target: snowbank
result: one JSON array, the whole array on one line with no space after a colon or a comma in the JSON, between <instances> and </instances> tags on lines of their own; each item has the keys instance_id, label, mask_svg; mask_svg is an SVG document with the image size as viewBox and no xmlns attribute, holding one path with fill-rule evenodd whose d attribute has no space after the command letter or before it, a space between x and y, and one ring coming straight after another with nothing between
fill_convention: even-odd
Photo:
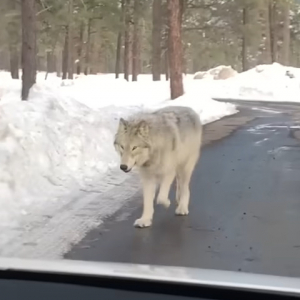
<instances>
[{"instance_id":1,"label":"snowbank","mask_svg":"<svg viewBox=\"0 0 300 300\"><path fill-rule=\"evenodd\" d=\"M19 100L21 85L20 80L11 80L8 73L0 72L0 159L1 163L0 176L0 229L2 233L5 227L17 227L20 216L33 213L40 209L47 210L47 204L57 202L61 197L77 190L87 191L96 189L100 181L106 181L105 174L118 165L118 158L113 148L113 138L120 116L124 117L141 109L153 109L169 105L185 105L193 107L200 115L203 122L207 123L236 112L235 106L225 103L220 103L211 99L209 94L203 92L202 88L192 80L186 79L185 84L186 94L175 101L168 101L169 95L169 83L164 81L158 82L152 82L150 76L141 76L140 81L135 83L129 83L123 80L115 80L112 75L104 75L81 77L73 81L63 81L50 74L48 80L44 81L45 74L40 73L36 84L31 91L29 101L24 102Z\"/></svg>"},{"instance_id":2,"label":"snowbank","mask_svg":"<svg viewBox=\"0 0 300 300\"><path fill-rule=\"evenodd\" d=\"M231 78L224 80L214 80L215 75L219 73L222 66L215 68L205 80L193 80L193 75L186 75L184 81L185 95L173 101L169 100L169 81L152 82L150 75L141 75L138 82L127 82L122 79L115 80L113 74L103 75L80 76L73 81L67 80L63 81L50 73L46 82L44 73L39 73L37 83L32 90L28 102L20 101L21 80L12 80L7 72L0 72L0 245L12 235L4 229L12 229L16 232L27 229L20 220L25 214L27 221L35 214L41 213L46 218L52 208L61 205L67 206L72 199L68 194L76 195L76 191L99 191L108 180L107 175L118 166L118 157L113 148L113 138L120 116L125 117L140 110L151 110L170 105L180 105L192 107L199 115L204 124L211 122L236 112L235 105L212 100L212 98L300 102L300 69L285 67L278 64L260 66Z\"/></svg>"},{"instance_id":3,"label":"snowbank","mask_svg":"<svg viewBox=\"0 0 300 300\"><path fill-rule=\"evenodd\" d=\"M264 101L300 102L300 69L296 68L288 67L283 66L277 63L270 65L260 65L248 71L241 73L234 77L226 80L227 81L214 82L214 89L210 89L214 92L210 94L213 98L226 99L255 100Z\"/></svg>"},{"instance_id":4,"label":"snowbank","mask_svg":"<svg viewBox=\"0 0 300 300\"><path fill-rule=\"evenodd\" d=\"M224 80L233 77L235 77L238 73L230 66L221 65L221 66L216 67L208 70L206 71L202 71L196 72L193 78L194 79L209 79Z\"/></svg>"},{"instance_id":5,"label":"snowbank","mask_svg":"<svg viewBox=\"0 0 300 300\"><path fill-rule=\"evenodd\" d=\"M101 90L99 93L99 78L96 76L91 76L84 78L71 87L64 88L62 92L66 95L72 95L73 99L86 105L95 110L101 109L109 104L114 106L119 109L124 107L131 108L149 110L157 109L161 107L172 105L188 106L193 108L200 116L202 123L206 124L236 112L235 106L231 104L218 102L214 100L210 97L211 91L198 84L198 81L194 81L187 76L184 81L185 94L181 97L172 101L169 100L170 95L169 86L169 82L163 81L159 81L153 82L151 76L147 75L141 76L140 82L128 82L122 79L116 80L112 80L111 75L101 77ZM90 97L86 97L88 91Z\"/></svg>"},{"instance_id":6,"label":"snowbank","mask_svg":"<svg viewBox=\"0 0 300 300\"><path fill-rule=\"evenodd\" d=\"M119 112L107 107L100 112L96 112L75 101L62 97L51 89L37 86L33 89L29 102L14 101L0 106L1 121L0 126L0 157L1 161L0 178L0 224L10 224L17 214L30 212L32 205L45 205L45 201L57 201L58 197L75 189L82 189L87 190L95 185L95 179L100 180L102 175L111 167L116 166L117 156L113 151L108 151L107 145L112 145L112 139L115 123L119 116Z\"/></svg>"}]
</instances>

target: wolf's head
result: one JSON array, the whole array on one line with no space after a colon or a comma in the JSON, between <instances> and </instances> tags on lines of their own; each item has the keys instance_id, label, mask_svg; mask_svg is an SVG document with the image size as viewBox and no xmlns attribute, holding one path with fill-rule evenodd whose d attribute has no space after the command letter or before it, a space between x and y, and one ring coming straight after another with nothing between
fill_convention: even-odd
<instances>
[{"instance_id":1,"label":"wolf's head","mask_svg":"<svg viewBox=\"0 0 300 300\"><path fill-rule=\"evenodd\" d=\"M149 127L146 121L142 120L138 121L127 121L121 118L119 122L119 126L115 138L114 145L116 150L119 154L121 158L120 169L125 172L129 172L135 166L142 167L150 158L150 150L149 131Z\"/></svg>"}]
</instances>

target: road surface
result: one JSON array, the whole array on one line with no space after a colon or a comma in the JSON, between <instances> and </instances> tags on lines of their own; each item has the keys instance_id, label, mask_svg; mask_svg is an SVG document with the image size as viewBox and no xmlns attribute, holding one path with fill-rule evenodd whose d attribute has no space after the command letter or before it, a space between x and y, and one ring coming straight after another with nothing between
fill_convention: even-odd
<instances>
[{"instance_id":1,"label":"road surface","mask_svg":"<svg viewBox=\"0 0 300 300\"><path fill-rule=\"evenodd\" d=\"M102 225L88 233L85 238L71 249L64 257L71 259L151 264L218 269L288 276L300 276L300 146L299 136L300 124L300 106L256 103L244 103L239 106L240 113L209 125L205 129L205 143L200 160L195 170L191 184L191 196L190 215L186 217L178 217L174 215L174 203L168 210L156 205L155 215L152 227L145 229L134 229L133 222L141 213L141 193L139 192L123 207L115 214L107 219ZM174 200L174 189L170 197Z\"/></svg>"}]
</instances>

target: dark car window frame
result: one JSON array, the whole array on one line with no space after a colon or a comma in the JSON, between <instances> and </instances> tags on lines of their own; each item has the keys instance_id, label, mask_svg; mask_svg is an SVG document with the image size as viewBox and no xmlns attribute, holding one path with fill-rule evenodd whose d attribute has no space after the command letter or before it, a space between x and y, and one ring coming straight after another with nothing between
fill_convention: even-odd
<instances>
[{"instance_id":1,"label":"dark car window frame","mask_svg":"<svg viewBox=\"0 0 300 300\"><path fill-rule=\"evenodd\" d=\"M105 288L109 289L125 291L130 291L138 293L143 293L169 295L193 298L196 299L217 299L221 300L244 299L258 300L279 299L298 299L300 297L296 295L289 295L264 291L248 290L243 289L212 286L197 285L184 283L175 283L151 280L116 277L72 274L27 271L8 270L4 271L0 271L0 279L10 279L14 280L35 282L37 284L41 282L57 283L67 285L73 285L99 288L99 293L101 293L101 289Z\"/></svg>"}]
</instances>

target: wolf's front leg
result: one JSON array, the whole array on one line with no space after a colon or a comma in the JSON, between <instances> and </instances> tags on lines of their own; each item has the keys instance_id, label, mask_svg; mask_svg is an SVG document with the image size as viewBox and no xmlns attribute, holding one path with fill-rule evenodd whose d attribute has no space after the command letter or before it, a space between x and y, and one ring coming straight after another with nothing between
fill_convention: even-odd
<instances>
[{"instance_id":1,"label":"wolf's front leg","mask_svg":"<svg viewBox=\"0 0 300 300\"><path fill-rule=\"evenodd\" d=\"M152 221L154 210L154 200L156 188L156 182L155 178L150 178L146 177L148 178L142 178L143 188L143 212L141 218L137 219L134 224L135 227L144 228L144 227L148 227L152 225Z\"/></svg>"}]
</instances>

